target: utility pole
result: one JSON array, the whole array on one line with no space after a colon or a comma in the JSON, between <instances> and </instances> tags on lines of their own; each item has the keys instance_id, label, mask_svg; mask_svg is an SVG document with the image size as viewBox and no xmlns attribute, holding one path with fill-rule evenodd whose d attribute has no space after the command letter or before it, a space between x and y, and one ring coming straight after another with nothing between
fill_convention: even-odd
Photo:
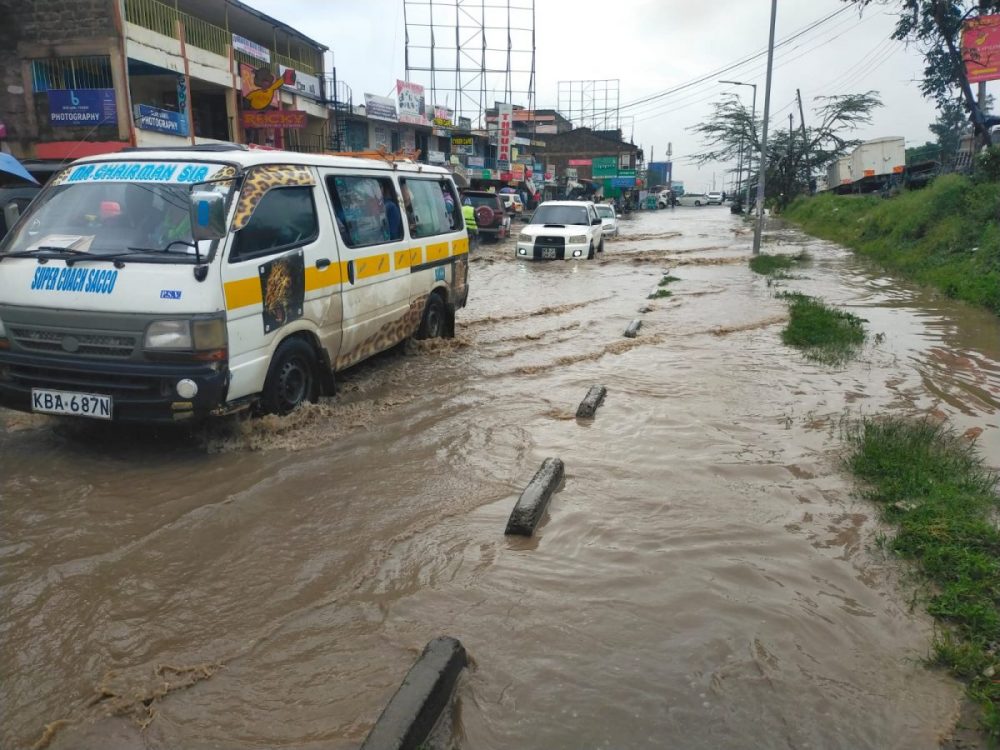
<instances>
[{"instance_id":1,"label":"utility pole","mask_svg":"<svg viewBox=\"0 0 1000 750\"><path fill-rule=\"evenodd\" d=\"M774 43L777 6L777 0L772 0L772 6L771 10L767 68L761 146L761 157L759 167L756 208L757 214L755 231L752 254L759 256L764 219L765 182L768 156L767 147L768 122L770 114L770 99L773 68Z\"/></svg>"},{"instance_id":2,"label":"utility pole","mask_svg":"<svg viewBox=\"0 0 1000 750\"><path fill-rule=\"evenodd\" d=\"M978 105L981 112L985 112L985 109L987 100L986 81L982 81L978 83L977 100ZM979 10L981 15L984 15L988 13L989 0L979 0Z\"/></svg>"},{"instance_id":3,"label":"utility pole","mask_svg":"<svg viewBox=\"0 0 1000 750\"><path fill-rule=\"evenodd\" d=\"M791 201L792 188L794 184L795 171L793 167L794 160L793 156L794 136L794 122L793 113L789 112L789 128L788 161L786 173L785 198L787 202Z\"/></svg>"},{"instance_id":4,"label":"utility pole","mask_svg":"<svg viewBox=\"0 0 1000 750\"><path fill-rule=\"evenodd\" d=\"M800 120L803 144L803 157L805 168L805 183L808 193L812 194L811 181L810 144L809 145L804 119L804 114L800 90L797 88L797 96L800 113Z\"/></svg>"}]
</instances>

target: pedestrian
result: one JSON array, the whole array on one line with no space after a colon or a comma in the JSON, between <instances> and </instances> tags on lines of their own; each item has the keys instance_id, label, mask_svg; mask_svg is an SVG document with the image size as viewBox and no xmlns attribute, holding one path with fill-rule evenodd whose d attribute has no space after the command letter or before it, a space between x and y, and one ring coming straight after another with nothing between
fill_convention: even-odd
<instances>
[{"instance_id":1,"label":"pedestrian","mask_svg":"<svg viewBox=\"0 0 1000 750\"><path fill-rule=\"evenodd\" d=\"M470 241L470 247L474 247L478 246L479 236L478 224L475 215L475 210L470 199L468 197L463 201L462 212L465 225Z\"/></svg>"},{"instance_id":2,"label":"pedestrian","mask_svg":"<svg viewBox=\"0 0 1000 750\"><path fill-rule=\"evenodd\" d=\"M389 242L403 239L402 217L396 195L391 183L389 180L380 180L383 191L383 201L387 220L388 238Z\"/></svg>"}]
</instances>

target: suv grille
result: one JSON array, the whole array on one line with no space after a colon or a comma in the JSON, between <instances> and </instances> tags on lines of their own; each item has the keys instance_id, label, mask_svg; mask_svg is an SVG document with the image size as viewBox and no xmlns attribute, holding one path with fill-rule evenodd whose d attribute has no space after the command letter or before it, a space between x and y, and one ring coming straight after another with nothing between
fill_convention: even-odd
<instances>
[{"instance_id":1,"label":"suv grille","mask_svg":"<svg viewBox=\"0 0 1000 750\"><path fill-rule=\"evenodd\" d=\"M10 334L14 343L23 351L61 354L68 353L101 358L126 359L131 357L138 343L138 336L130 334L118 332L83 333L73 329L61 329L19 325L10 326Z\"/></svg>"}]
</instances>

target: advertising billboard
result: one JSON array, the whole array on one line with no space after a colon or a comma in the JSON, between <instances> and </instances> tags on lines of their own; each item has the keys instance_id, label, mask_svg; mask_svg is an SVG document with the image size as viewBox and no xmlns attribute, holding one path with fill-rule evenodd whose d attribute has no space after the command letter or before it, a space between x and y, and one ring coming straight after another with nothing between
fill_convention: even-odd
<instances>
[{"instance_id":1,"label":"advertising billboard","mask_svg":"<svg viewBox=\"0 0 1000 750\"><path fill-rule=\"evenodd\" d=\"M399 110L398 117L399 122L411 124L425 125L429 122L425 115L425 94L424 87L418 84L397 80L397 94Z\"/></svg>"},{"instance_id":2,"label":"advertising billboard","mask_svg":"<svg viewBox=\"0 0 1000 750\"><path fill-rule=\"evenodd\" d=\"M74 127L116 124L117 120L116 98L114 89L87 89L55 90L51 89L47 92L49 108L49 124L54 127Z\"/></svg>"},{"instance_id":3,"label":"advertising billboard","mask_svg":"<svg viewBox=\"0 0 1000 750\"><path fill-rule=\"evenodd\" d=\"M367 116L372 119L382 120L392 122L397 122L398 118L396 107L396 100L390 97L377 96L365 93L365 104Z\"/></svg>"},{"instance_id":4,"label":"advertising billboard","mask_svg":"<svg viewBox=\"0 0 1000 750\"><path fill-rule=\"evenodd\" d=\"M977 83L1000 79L1000 15L988 15L969 20L962 27L962 56L965 63L969 83Z\"/></svg>"}]
</instances>

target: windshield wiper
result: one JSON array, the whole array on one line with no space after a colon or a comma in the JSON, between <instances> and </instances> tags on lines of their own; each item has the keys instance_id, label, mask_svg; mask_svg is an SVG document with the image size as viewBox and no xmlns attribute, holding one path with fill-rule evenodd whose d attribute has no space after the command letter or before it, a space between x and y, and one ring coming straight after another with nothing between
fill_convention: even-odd
<instances>
[{"instance_id":1,"label":"windshield wiper","mask_svg":"<svg viewBox=\"0 0 1000 750\"><path fill-rule=\"evenodd\" d=\"M69 247L47 246L41 246L30 250L26 250L8 253L0 254L0 260L7 257L20 258L27 258L32 257L42 259L60 259L65 257L90 256L93 254L89 251Z\"/></svg>"},{"instance_id":2,"label":"windshield wiper","mask_svg":"<svg viewBox=\"0 0 1000 750\"><path fill-rule=\"evenodd\" d=\"M193 248L195 251L194 257L196 265L201 263L198 241L175 240L160 248L133 247L131 246L127 247L128 251L143 253L178 254L189 256L186 251L172 249L174 245L182 245L188 248Z\"/></svg>"}]
</instances>

